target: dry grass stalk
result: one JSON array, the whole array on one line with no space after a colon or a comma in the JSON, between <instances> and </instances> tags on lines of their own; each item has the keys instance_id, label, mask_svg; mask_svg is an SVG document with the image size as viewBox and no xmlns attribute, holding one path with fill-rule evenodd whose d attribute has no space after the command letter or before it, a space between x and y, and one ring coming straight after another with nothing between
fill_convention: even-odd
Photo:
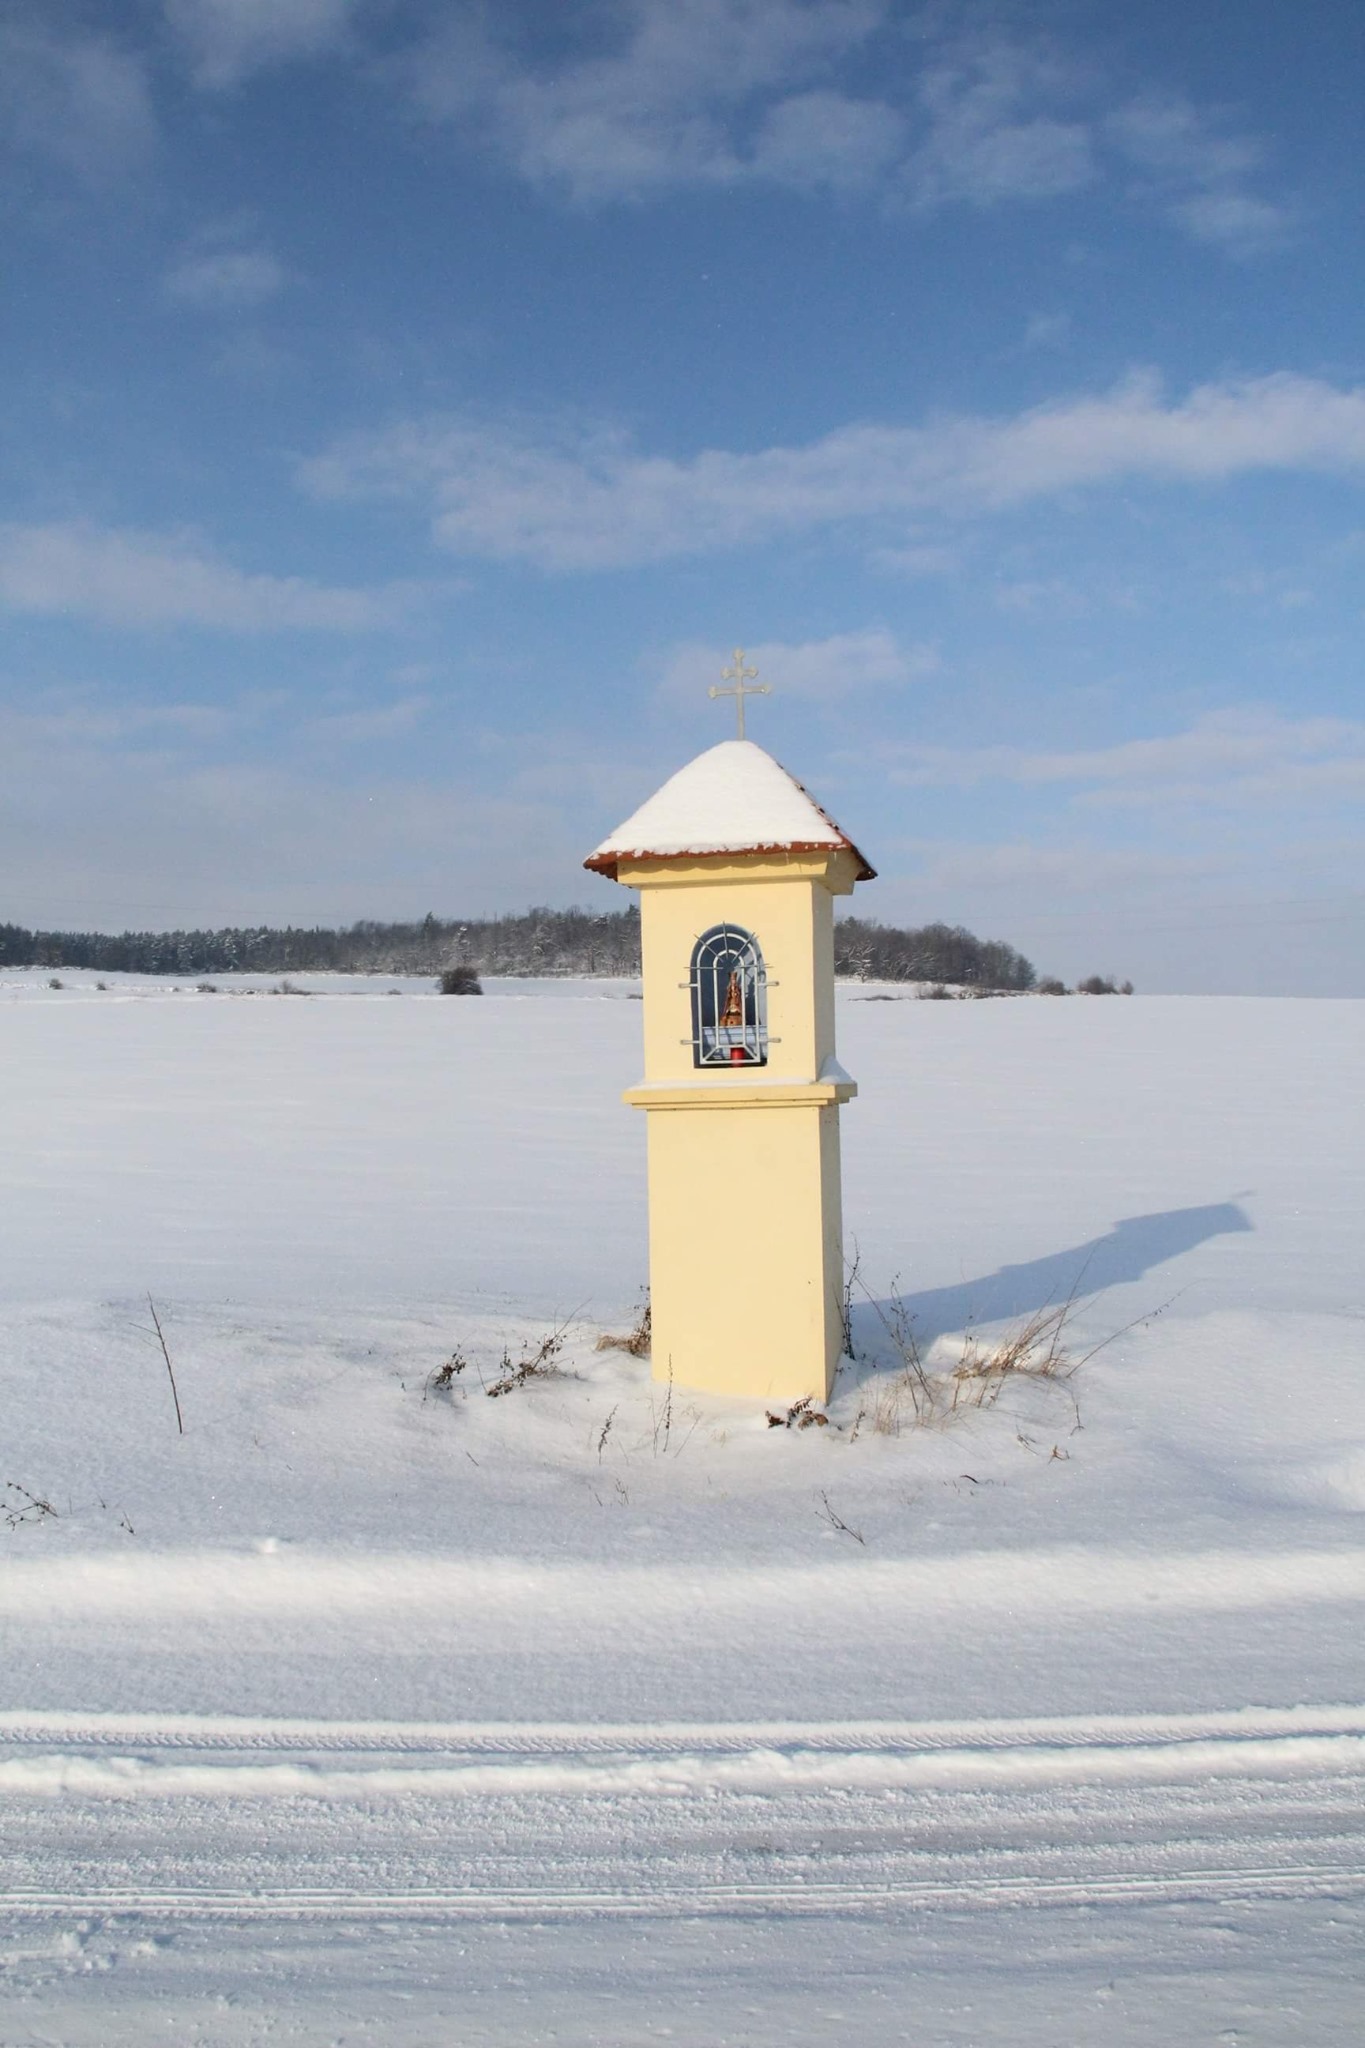
<instances>
[{"instance_id":1,"label":"dry grass stalk","mask_svg":"<svg viewBox=\"0 0 1365 2048\"><path fill-rule=\"evenodd\" d=\"M1080 1363L1067 1352L1062 1340L1074 1306L1074 1294L1060 1305L1040 1310L990 1346L970 1332L965 1339L962 1358L947 1377L952 1390L949 1412L960 1406L983 1408L993 1406L1010 1378L1069 1381Z\"/></svg>"},{"instance_id":2,"label":"dry grass stalk","mask_svg":"<svg viewBox=\"0 0 1365 2048\"><path fill-rule=\"evenodd\" d=\"M13 1530L24 1524L57 1517L58 1512L52 1503L16 1482L5 1482L0 1498L0 1512L7 1527Z\"/></svg>"},{"instance_id":3,"label":"dry grass stalk","mask_svg":"<svg viewBox=\"0 0 1365 2048\"><path fill-rule=\"evenodd\" d=\"M651 1305L645 1298L635 1328L627 1335L601 1334L595 1346L596 1351L620 1350L634 1357L648 1355L651 1349L652 1325Z\"/></svg>"},{"instance_id":4,"label":"dry grass stalk","mask_svg":"<svg viewBox=\"0 0 1365 2048\"><path fill-rule=\"evenodd\" d=\"M850 1272L850 1287L855 1281L873 1307L900 1363L900 1370L889 1377L880 1377L870 1386L871 1404L860 1407L851 1431L851 1440L856 1439L866 1421L878 1435L898 1435L908 1419L912 1426L924 1426L935 1419L940 1400L933 1379L923 1365L913 1327L913 1318L899 1289L899 1275L893 1280L891 1294L885 1303L877 1300L859 1277L856 1264Z\"/></svg>"},{"instance_id":5,"label":"dry grass stalk","mask_svg":"<svg viewBox=\"0 0 1365 2048\"><path fill-rule=\"evenodd\" d=\"M819 1497L822 1505L821 1510L822 1516L837 1533L845 1534L861 1546L865 1547L866 1541L864 1534L843 1520L831 1506L827 1491L821 1490Z\"/></svg>"},{"instance_id":6,"label":"dry grass stalk","mask_svg":"<svg viewBox=\"0 0 1365 2048\"><path fill-rule=\"evenodd\" d=\"M654 1456L668 1453L673 1423L674 1370L671 1355L668 1362L668 1374L665 1398L661 1411L654 1410L652 1441ZM651 1398L652 1411L655 1406Z\"/></svg>"},{"instance_id":7,"label":"dry grass stalk","mask_svg":"<svg viewBox=\"0 0 1365 2048\"><path fill-rule=\"evenodd\" d=\"M431 1394L454 1394L454 1380L465 1371L468 1362L457 1348L445 1363L428 1374L424 1384L424 1399Z\"/></svg>"},{"instance_id":8,"label":"dry grass stalk","mask_svg":"<svg viewBox=\"0 0 1365 2048\"><path fill-rule=\"evenodd\" d=\"M923 1362L914 1333L913 1320L895 1282L887 1303L869 1297L901 1366L897 1372L874 1380L851 1433L855 1438L865 1423L877 1434L897 1437L905 1427L920 1428L945 1424L961 1411L992 1408L1010 1381L1046 1381L1065 1384L1094 1351L1077 1360L1067 1351L1064 1340L1083 1273L1064 1302L1040 1309L992 1343L968 1332L959 1361L949 1372L931 1371ZM1067 1391L1079 1424L1079 1409L1068 1386Z\"/></svg>"},{"instance_id":9,"label":"dry grass stalk","mask_svg":"<svg viewBox=\"0 0 1365 2048\"><path fill-rule=\"evenodd\" d=\"M509 1350L504 1350L499 1378L483 1389L488 1398L498 1398L522 1387L532 1381L563 1377L565 1372L559 1362L559 1355L563 1349L568 1321L544 1338L537 1350L513 1364Z\"/></svg>"},{"instance_id":10,"label":"dry grass stalk","mask_svg":"<svg viewBox=\"0 0 1365 2048\"><path fill-rule=\"evenodd\" d=\"M905 1426L922 1427L949 1422L957 1413L993 1407L1011 1381L1055 1384L1064 1390L1075 1414L1073 1434L1081 1428L1079 1405L1069 1383L1081 1368L1120 1337L1162 1315L1176 1296L1106 1336L1078 1357L1067 1350L1065 1337L1083 1287L1088 1261L1081 1268L1067 1298L1059 1304L1043 1307L991 1343L968 1331L958 1363L949 1372L929 1371L921 1358L913 1329L913 1319L895 1281L888 1302L878 1302L865 1290L902 1365L899 1371L871 1382L869 1403L861 1407L849 1435L852 1442L866 1422L878 1434L897 1436ZM1054 1457L1068 1456L1055 1449Z\"/></svg>"},{"instance_id":11,"label":"dry grass stalk","mask_svg":"<svg viewBox=\"0 0 1365 2048\"><path fill-rule=\"evenodd\" d=\"M152 1298L148 1293L148 1303L158 1341L169 1377L178 1429L178 1433L183 1437L184 1431L183 1417L172 1363L161 1321Z\"/></svg>"}]
</instances>

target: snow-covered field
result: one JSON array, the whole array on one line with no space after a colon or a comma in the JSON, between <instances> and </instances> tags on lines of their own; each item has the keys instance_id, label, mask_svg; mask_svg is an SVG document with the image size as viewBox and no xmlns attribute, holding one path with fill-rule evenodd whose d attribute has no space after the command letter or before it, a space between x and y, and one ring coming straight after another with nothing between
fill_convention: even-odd
<instances>
[{"instance_id":1,"label":"snow-covered field","mask_svg":"<svg viewBox=\"0 0 1365 2048\"><path fill-rule=\"evenodd\" d=\"M642 1364L595 1339L631 1328L645 1274L642 1124L616 1098L637 1077L639 1010L629 983L492 983L480 1002L397 979L218 977L216 987L0 972L0 1304L4 1326L0 1553L0 2044L635 2044L1185 2044L1359 2044L1365 2007L1365 1151L1365 1004L1209 998L919 1003L891 990L841 989L840 1055L863 1091L844 1115L846 1227L859 1256L854 1349L824 1429L769 1429L762 1414L653 1387ZM896 1392L898 1301L934 1374L950 1371L969 1326L989 1337L1071 1294L1072 1380L1008 1382L992 1407L919 1430ZM483 1390L562 1328L561 1370L490 1401ZM176 1373L183 1436L147 1298L153 1299Z\"/></svg>"}]
</instances>

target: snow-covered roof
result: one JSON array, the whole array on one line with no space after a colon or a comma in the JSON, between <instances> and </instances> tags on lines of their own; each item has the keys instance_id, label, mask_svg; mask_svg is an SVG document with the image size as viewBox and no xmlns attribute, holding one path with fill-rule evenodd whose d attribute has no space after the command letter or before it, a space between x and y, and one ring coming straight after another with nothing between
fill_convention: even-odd
<instances>
[{"instance_id":1,"label":"snow-covered roof","mask_svg":"<svg viewBox=\"0 0 1365 2048\"><path fill-rule=\"evenodd\" d=\"M746 739L719 743L683 767L594 851L584 866L614 878L619 860L733 853L792 852L844 848L859 861L859 879L872 879L876 874L859 851L795 778L758 745Z\"/></svg>"}]
</instances>

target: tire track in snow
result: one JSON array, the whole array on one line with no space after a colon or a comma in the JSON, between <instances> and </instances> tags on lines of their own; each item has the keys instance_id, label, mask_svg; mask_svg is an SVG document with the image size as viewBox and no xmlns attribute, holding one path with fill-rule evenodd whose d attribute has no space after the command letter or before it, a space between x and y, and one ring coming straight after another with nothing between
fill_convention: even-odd
<instances>
[{"instance_id":1,"label":"tire track in snow","mask_svg":"<svg viewBox=\"0 0 1365 2048\"><path fill-rule=\"evenodd\" d=\"M1365 1896L1365 1706L1343 1705L1198 1714L1048 1717L1027 1720L626 1725L330 1722L252 1717L11 1713L0 1716L0 1786L12 1874L0 1914L24 1921L89 1913L161 1919L429 1920L858 1914L953 1906L1134 1904Z\"/></svg>"},{"instance_id":2,"label":"tire track in snow","mask_svg":"<svg viewBox=\"0 0 1365 2048\"><path fill-rule=\"evenodd\" d=\"M1329 1703L1278 1707L1242 1706L1220 1711L904 1720L885 1719L638 1722L320 1720L308 1717L13 1709L0 1711L0 1748L135 1745L177 1750L364 1752L394 1757L411 1751L505 1756L621 1753L665 1755L699 1748L716 1755L792 1745L829 1752L876 1749L892 1753L970 1748L985 1750L1051 1746L1124 1748L1212 1740L1230 1742L1278 1737L1365 1735L1365 1704Z\"/></svg>"},{"instance_id":3,"label":"tire track in snow","mask_svg":"<svg viewBox=\"0 0 1365 2048\"><path fill-rule=\"evenodd\" d=\"M1164 1716L1120 1715L965 1722L675 1724L671 1725L344 1723L250 1717L0 1714L0 1794L34 1797L252 1799L682 1796L712 1792L761 1793L912 1791L949 1787L1164 1782L1325 1774L1365 1776L1365 1706L1343 1705Z\"/></svg>"},{"instance_id":4,"label":"tire track in snow","mask_svg":"<svg viewBox=\"0 0 1365 2048\"><path fill-rule=\"evenodd\" d=\"M274 1762L215 1759L164 1762L153 1756L56 1754L0 1759L0 1794L125 1799L320 1799L630 1796L664 1798L711 1793L864 1792L1020 1785L1284 1777L1305 1773L1365 1776L1365 1735L1341 1734L1107 1747L1103 1745L941 1750L930 1753L759 1748L724 1756L685 1753L591 1761L564 1755L496 1762L407 1757L402 1764L357 1762L346 1768L329 1768L307 1759Z\"/></svg>"},{"instance_id":5,"label":"tire track in snow","mask_svg":"<svg viewBox=\"0 0 1365 2048\"><path fill-rule=\"evenodd\" d=\"M1196 1869L1163 1875L1091 1874L1075 1879L991 1878L856 1885L796 1883L781 1886L725 1885L651 1888L647 1893L579 1888L389 1892L298 1890L217 1891L111 1887L74 1892L20 1891L0 1893L0 1911L32 1919L77 1912L173 1919L292 1920L420 1920L528 1918L669 1918L679 1915L754 1917L856 1915L916 1907L1077 1906L1365 1896L1365 1862L1351 1866L1283 1865L1254 1870Z\"/></svg>"}]
</instances>

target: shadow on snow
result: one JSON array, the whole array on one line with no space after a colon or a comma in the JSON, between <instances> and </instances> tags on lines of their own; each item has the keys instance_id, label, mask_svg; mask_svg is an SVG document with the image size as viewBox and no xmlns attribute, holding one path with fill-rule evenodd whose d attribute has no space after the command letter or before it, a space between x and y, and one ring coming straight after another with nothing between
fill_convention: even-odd
<instances>
[{"instance_id":1,"label":"shadow on snow","mask_svg":"<svg viewBox=\"0 0 1365 2048\"><path fill-rule=\"evenodd\" d=\"M910 1318L915 1340L923 1354L938 1335L1001 1321L1022 1319L1074 1297L1084 1301L1114 1286L1139 1280L1153 1269L1216 1236L1253 1230L1253 1224L1236 1202L1224 1202L1122 1219L1105 1235L1025 1263L1004 1266L982 1278L901 1296L901 1310ZM870 1363L886 1350L886 1329L882 1318L891 1314L894 1303L855 1302L851 1314L855 1353Z\"/></svg>"}]
</instances>

